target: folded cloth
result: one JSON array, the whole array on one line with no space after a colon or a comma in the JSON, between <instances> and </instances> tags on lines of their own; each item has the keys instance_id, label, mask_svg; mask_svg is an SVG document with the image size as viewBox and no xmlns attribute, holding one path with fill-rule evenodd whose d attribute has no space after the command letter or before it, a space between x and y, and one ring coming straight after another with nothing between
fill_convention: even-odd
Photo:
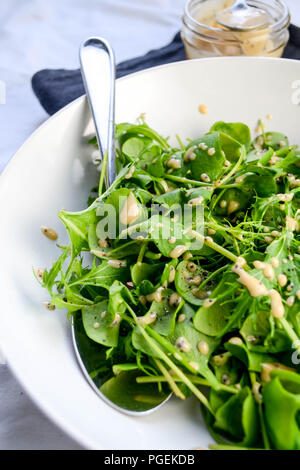
<instances>
[{"instance_id":1,"label":"folded cloth","mask_svg":"<svg viewBox=\"0 0 300 470\"><path fill-rule=\"evenodd\" d=\"M70 70L60 69L52 70L47 68L36 73L32 78L32 84L33 90L44 109L51 115L72 101L85 93L81 76L80 70ZM183 60L186 58L183 44L179 33L177 33L172 41L166 46L149 52L143 56L135 58L119 63L116 68L116 74L117 78L151 67L178 61Z\"/></svg>"},{"instance_id":2,"label":"folded cloth","mask_svg":"<svg viewBox=\"0 0 300 470\"><path fill-rule=\"evenodd\" d=\"M32 84L33 90L44 109L51 115L72 101L85 93L81 76L80 70L50 69L45 69L36 73L32 78ZM183 60L186 58L183 43L178 32L172 41L166 46L149 52L145 55L119 63L116 68L116 72L117 78L151 67ZM294 25L290 25L290 39L282 57L300 60L300 29Z\"/></svg>"}]
</instances>

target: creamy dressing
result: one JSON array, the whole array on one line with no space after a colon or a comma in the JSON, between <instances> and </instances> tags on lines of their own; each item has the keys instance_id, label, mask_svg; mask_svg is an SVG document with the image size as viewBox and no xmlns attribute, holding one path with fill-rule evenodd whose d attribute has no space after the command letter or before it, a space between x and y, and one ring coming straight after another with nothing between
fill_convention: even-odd
<instances>
[{"instance_id":1,"label":"creamy dressing","mask_svg":"<svg viewBox=\"0 0 300 470\"><path fill-rule=\"evenodd\" d=\"M271 263L274 268L278 268L280 264L279 259L275 257L272 257L271 259Z\"/></svg>"},{"instance_id":2,"label":"creamy dressing","mask_svg":"<svg viewBox=\"0 0 300 470\"><path fill-rule=\"evenodd\" d=\"M277 199L282 202L289 202L293 199L294 195L294 193L287 193L285 194L279 194L277 195Z\"/></svg>"},{"instance_id":3,"label":"creamy dressing","mask_svg":"<svg viewBox=\"0 0 300 470\"><path fill-rule=\"evenodd\" d=\"M126 260L119 260L116 259L112 260L108 260L108 264L110 267L117 268L126 267Z\"/></svg>"},{"instance_id":4,"label":"creamy dressing","mask_svg":"<svg viewBox=\"0 0 300 470\"><path fill-rule=\"evenodd\" d=\"M290 175L288 179L290 184L291 188L298 187L300 186L300 179L296 179L295 175Z\"/></svg>"},{"instance_id":5,"label":"creamy dressing","mask_svg":"<svg viewBox=\"0 0 300 470\"><path fill-rule=\"evenodd\" d=\"M285 310L283 305L281 296L279 292L272 288L269 292L269 296L271 301L271 312L274 318L281 318L285 315Z\"/></svg>"},{"instance_id":6,"label":"creamy dressing","mask_svg":"<svg viewBox=\"0 0 300 470\"><path fill-rule=\"evenodd\" d=\"M99 239L98 242L98 246L101 248L108 248L109 246L108 240L106 239Z\"/></svg>"},{"instance_id":7,"label":"creamy dressing","mask_svg":"<svg viewBox=\"0 0 300 470\"><path fill-rule=\"evenodd\" d=\"M275 238L280 236L280 232L275 230L271 232L271 235Z\"/></svg>"},{"instance_id":8,"label":"creamy dressing","mask_svg":"<svg viewBox=\"0 0 300 470\"><path fill-rule=\"evenodd\" d=\"M270 280L273 280L275 276L273 268L270 264L266 264L263 269L263 273L266 278Z\"/></svg>"},{"instance_id":9,"label":"creamy dressing","mask_svg":"<svg viewBox=\"0 0 300 470\"><path fill-rule=\"evenodd\" d=\"M150 302L154 301L157 302L161 302L163 299L162 292L163 294L164 289L163 287L159 287L156 291L150 294L146 295L146 300L150 301Z\"/></svg>"},{"instance_id":10,"label":"creamy dressing","mask_svg":"<svg viewBox=\"0 0 300 470\"><path fill-rule=\"evenodd\" d=\"M126 179L130 179L132 176L135 170L135 166L133 165L132 165L129 170L127 174L126 174L124 178Z\"/></svg>"},{"instance_id":11,"label":"creamy dressing","mask_svg":"<svg viewBox=\"0 0 300 470\"><path fill-rule=\"evenodd\" d=\"M253 264L255 268L260 270L264 268L265 267L265 263L258 260L257 260L253 262Z\"/></svg>"},{"instance_id":12,"label":"creamy dressing","mask_svg":"<svg viewBox=\"0 0 300 470\"><path fill-rule=\"evenodd\" d=\"M238 201L231 200L228 205L228 207L227 211L228 215L229 215L239 209L240 205Z\"/></svg>"},{"instance_id":13,"label":"creamy dressing","mask_svg":"<svg viewBox=\"0 0 300 470\"><path fill-rule=\"evenodd\" d=\"M299 224L297 220L289 216L286 216L286 221L288 230L293 231L299 231Z\"/></svg>"},{"instance_id":14,"label":"creamy dressing","mask_svg":"<svg viewBox=\"0 0 300 470\"><path fill-rule=\"evenodd\" d=\"M181 256L187 249L185 246L186 245L178 245L171 251L170 256L172 258L177 258Z\"/></svg>"},{"instance_id":15,"label":"creamy dressing","mask_svg":"<svg viewBox=\"0 0 300 470\"><path fill-rule=\"evenodd\" d=\"M164 180L160 180L160 183L163 188L165 192L169 192L170 190L170 189L166 181Z\"/></svg>"},{"instance_id":16,"label":"creamy dressing","mask_svg":"<svg viewBox=\"0 0 300 470\"><path fill-rule=\"evenodd\" d=\"M241 338L237 337L234 337L230 338L228 342L235 345L243 345L243 342Z\"/></svg>"},{"instance_id":17,"label":"creamy dressing","mask_svg":"<svg viewBox=\"0 0 300 470\"><path fill-rule=\"evenodd\" d=\"M181 323L185 321L186 319L186 315L184 314L180 314L178 317L177 321L179 322L177 323Z\"/></svg>"},{"instance_id":18,"label":"creamy dressing","mask_svg":"<svg viewBox=\"0 0 300 470\"><path fill-rule=\"evenodd\" d=\"M206 299L203 303L203 307L205 308L209 308L210 307L215 303L216 299Z\"/></svg>"},{"instance_id":19,"label":"creamy dressing","mask_svg":"<svg viewBox=\"0 0 300 470\"><path fill-rule=\"evenodd\" d=\"M235 179L235 183L242 183L244 179L244 177L245 176L241 175L239 176Z\"/></svg>"},{"instance_id":20,"label":"creamy dressing","mask_svg":"<svg viewBox=\"0 0 300 470\"><path fill-rule=\"evenodd\" d=\"M175 268L172 266L170 266L169 277L169 283L170 283L174 282L175 278L176 272Z\"/></svg>"},{"instance_id":21,"label":"creamy dressing","mask_svg":"<svg viewBox=\"0 0 300 470\"><path fill-rule=\"evenodd\" d=\"M230 353L223 353L218 355L217 355L212 358L213 364L217 367L218 367L222 366L226 364L228 360L231 355Z\"/></svg>"},{"instance_id":22,"label":"creamy dressing","mask_svg":"<svg viewBox=\"0 0 300 470\"><path fill-rule=\"evenodd\" d=\"M192 258L193 258L193 256L191 252L188 252L184 254L183 259L186 261Z\"/></svg>"},{"instance_id":23,"label":"creamy dressing","mask_svg":"<svg viewBox=\"0 0 300 470\"><path fill-rule=\"evenodd\" d=\"M198 144L198 148L205 151L205 149L206 151L208 147L207 146L204 142L202 142Z\"/></svg>"},{"instance_id":24,"label":"creamy dressing","mask_svg":"<svg viewBox=\"0 0 300 470\"><path fill-rule=\"evenodd\" d=\"M197 345L197 348L201 354L206 355L209 353L209 346L207 342L205 341L199 341Z\"/></svg>"},{"instance_id":25,"label":"creamy dressing","mask_svg":"<svg viewBox=\"0 0 300 470\"><path fill-rule=\"evenodd\" d=\"M196 148L197 147L193 146L191 147L185 152L184 157L184 161L187 162L196 158L196 154L194 152Z\"/></svg>"},{"instance_id":26,"label":"creamy dressing","mask_svg":"<svg viewBox=\"0 0 300 470\"><path fill-rule=\"evenodd\" d=\"M288 306L288 307L292 307L294 304L295 300L295 296L289 296L286 301Z\"/></svg>"},{"instance_id":27,"label":"creamy dressing","mask_svg":"<svg viewBox=\"0 0 300 470\"><path fill-rule=\"evenodd\" d=\"M210 178L206 173L202 173L200 177L203 182L208 182L206 183L210 182Z\"/></svg>"},{"instance_id":28,"label":"creamy dressing","mask_svg":"<svg viewBox=\"0 0 300 470\"><path fill-rule=\"evenodd\" d=\"M174 354L174 358L179 361L182 361L182 357L179 353L175 352Z\"/></svg>"},{"instance_id":29,"label":"creamy dressing","mask_svg":"<svg viewBox=\"0 0 300 470\"><path fill-rule=\"evenodd\" d=\"M208 112L208 106L204 104L200 104L198 108L199 112L202 114L207 114Z\"/></svg>"},{"instance_id":30,"label":"creamy dressing","mask_svg":"<svg viewBox=\"0 0 300 470\"><path fill-rule=\"evenodd\" d=\"M237 264L241 267L247 264L246 259L240 256L238 258L237 256L236 263Z\"/></svg>"},{"instance_id":31,"label":"creamy dressing","mask_svg":"<svg viewBox=\"0 0 300 470\"><path fill-rule=\"evenodd\" d=\"M42 280L43 280L44 274L44 269L40 268L36 268L38 269L35 269L35 273L38 278Z\"/></svg>"},{"instance_id":32,"label":"creamy dressing","mask_svg":"<svg viewBox=\"0 0 300 470\"><path fill-rule=\"evenodd\" d=\"M175 347L181 351L186 353L190 351L191 350L191 346L189 342L187 341L185 337L182 336L178 338L177 339L175 342Z\"/></svg>"},{"instance_id":33,"label":"creamy dressing","mask_svg":"<svg viewBox=\"0 0 300 470\"><path fill-rule=\"evenodd\" d=\"M202 204L204 200L203 196L198 196L200 197L194 198L188 201L188 204L193 206Z\"/></svg>"},{"instance_id":34,"label":"creamy dressing","mask_svg":"<svg viewBox=\"0 0 300 470\"><path fill-rule=\"evenodd\" d=\"M52 228L50 227L45 226L41 226L40 230L46 237L53 241L57 240L58 236L57 232Z\"/></svg>"},{"instance_id":35,"label":"creamy dressing","mask_svg":"<svg viewBox=\"0 0 300 470\"><path fill-rule=\"evenodd\" d=\"M231 38L231 42L226 43L225 36L230 30L220 25L216 20L216 14L221 11L233 5L233 0L216 1L204 2L198 9L195 18L200 24L205 25L211 28L218 28L214 31L209 33L211 38L216 38L215 42L209 47L210 43L199 38L194 39L193 50L188 50L188 54L189 58L201 57L197 52L197 47L200 54L202 49L207 54L206 50L210 51L214 45L214 56L218 51L219 55L237 55L235 56L245 55L254 56L259 55L281 57L283 46L277 46L278 38L273 36L268 26L275 22L273 18L267 10L268 22L264 29L254 28L248 31L239 31L232 30ZM225 38L222 42L219 39ZM240 16L236 16L238 21Z\"/></svg>"},{"instance_id":36,"label":"creamy dressing","mask_svg":"<svg viewBox=\"0 0 300 470\"><path fill-rule=\"evenodd\" d=\"M103 257L107 256L107 253L101 250L97 250L97 249L95 250L91 250L90 253L94 255L99 257Z\"/></svg>"},{"instance_id":37,"label":"creamy dressing","mask_svg":"<svg viewBox=\"0 0 300 470\"><path fill-rule=\"evenodd\" d=\"M262 363L261 368L261 378L263 382L269 382L271 381L271 377L270 375L273 370L284 370L294 372L296 372L296 370L292 368L290 368L280 363L274 362L272 363Z\"/></svg>"},{"instance_id":38,"label":"creamy dressing","mask_svg":"<svg viewBox=\"0 0 300 470\"><path fill-rule=\"evenodd\" d=\"M170 158L167 162L167 166L170 168L175 169L179 169L181 166L181 161L177 159L173 158Z\"/></svg>"},{"instance_id":39,"label":"creamy dressing","mask_svg":"<svg viewBox=\"0 0 300 470\"><path fill-rule=\"evenodd\" d=\"M197 265L195 263L191 262L190 261L187 265L187 267L188 271L193 272L193 273L197 271Z\"/></svg>"},{"instance_id":40,"label":"creamy dressing","mask_svg":"<svg viewBox=\"0 0 300 470\"><path fill-rule=\"evenodd\" d=\"M261 384L257 381L253 383L252 388L252 392L254 397L257 402L261 404L262 402L263 397L261 393L260 394Z\"/></svg>"},{"instance_id":41,"label":"creamy dressing","mask_svg":"<svg viewBox=\"0 0 300 470\"><path fill-rule=\"evenodd\" d=\"M189 365L196 371L200 370L199 369L199 366L196 362L192 361L188 363L190 364Z\"/></svg>"},{"instance_id":42,"label":"creamy dressing","mask_svg":"<svg viewBox=\"0 0 300 470\"><path fill-rule=\"evenodd\" d=\"M143 326L149 325L153 323L157 320L157 313L155 312L148 312L147 314L141 317L137 317L137 323Z\"/></svg>"},{"instance_id":43,"label":"creamy dressing","mask_svg":"<svg viewBox=\"0 0 300 470\"><path fill-rule=\"evenodd\" d=\"M192 277L189 274L186 278L185 276L186 281L189 286L199 286L202 282L202 277L203 276L199 275Z\"/></svg>"},{"instance_id":44,"label":"creamy dressing","mask_svg":"<svg viewBox=\"0 0 300 470\"><path fill-rule=\"evenodd\" d=\"M173 293L172 293L169 299L169 304L171 307L175 307L179 305L182 300L182 298L175 292Z\"/></svg>"},{"instance_id":45,"label":"creamy dressing","mask_svg":"<svg viewBox=\"0 0 300 470\"><path fill-rule=\"evenodd\" d=\"M110 325L110 327L114 327L118 325L121 321L121 316L117 313L116 313L113 321Z\"/></svg>"},{"instance_id":46,"label":"creamy dressing","mask_svg":"<svg viewBox=\"0 0 300 470\"><path fill-rule=\"evenodd\" d=\"M279 287L284 287L287 283L287 276L284 274L280 274L277 276L278 284L281 286Z\"/></svg>"},{"instance_id":47,"label":"creamy dressing","mask_svg":"<svg viewBox=\"0 0 300 470\"><path fill-rule=\"evenodd\" d=\"M137 202L137 201L135 197L132 193L130 193L126 200L124 205L120 213L120 222L124 225L129 225L136 221L140 216L141 214L141 209Z\"/></svg>"},{"instance_id":48,"label":"creamy dressing","mask_svg":"<svg viewBox=\"0 0 300 470\"><path fill-rule=\"evenodd\" d=\"M236 264L232 267L232 271L238 275L239 277L238 281L247 288L249 292L252 297L256 297L268 295L268 291L265 285L260 281L253 276L249 274L242 268L237 264Z\"/></svg>"}]
</instances>

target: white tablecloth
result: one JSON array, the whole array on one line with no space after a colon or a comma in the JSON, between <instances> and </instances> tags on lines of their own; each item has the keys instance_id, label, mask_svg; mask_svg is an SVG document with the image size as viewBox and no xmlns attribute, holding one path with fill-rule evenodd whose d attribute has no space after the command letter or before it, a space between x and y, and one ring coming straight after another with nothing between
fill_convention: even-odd
<instances>
[{"instance_id":1,"label":"white tablecloth","mask_svg":"<svg viewBox=\"0 0 300 470\"><path fill-rule=\"evenodd\" d=\"M30 80L33 73L42 68L78 68L78 45L85 38L91 35L100 35L109 39L115 51L118 62L144 53L153 48L157 48L168 43L180 27L183 8L186 0L1 0L0 5L0 85L6 85L6 104L4 104L0 86L0 127L1 131L0 148L0 172L17 149L39 124L45 120L47 116L32 93ZM53 425L37 408L24 393L6 366L0 352L0 449L80 449L81 447ZM292 21L300 25L300 0L287 0L292 12Z\"/></svg>"}]
</instances>

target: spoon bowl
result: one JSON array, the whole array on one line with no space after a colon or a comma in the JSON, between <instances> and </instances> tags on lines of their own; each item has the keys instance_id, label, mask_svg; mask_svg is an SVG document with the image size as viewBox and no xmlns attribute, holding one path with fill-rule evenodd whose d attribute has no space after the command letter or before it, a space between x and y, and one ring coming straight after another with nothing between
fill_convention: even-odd
<instances>
[{"instance_id":1,"label":"spoon bowl","mask_svg":"<svg viewBox=\"0 0 300 470\"><path fill-rule=\"evenodd\" d=\"M258 8L252 7L247 4L246 0L236 0L232 6L228 8L217 13L216 18L217 22L221 25L227 28L235 30L244 30L246 31L254 29L266 27L270 22L270 18L268 14L263 10Z\"/></svg>"},{"instance_id":2,"label":"spoon bowl","mask_svg":"<svg viewBox=\"0 0 300 470\"><path fill-rule=\"evenodd\" d=\"M82 77L95 127L102 165L106 165L106 188L112 184L116 176L114 144L115 82L115 61L113 51L108 42L104 39L97 37L91 37L84 41L80 48L80 61ZM126 375L122 371L102 384L100 379L92 374L93 367L90 371L89 363L85 359L85 351L91 351L94 357L101 353L99 345L88 338L85 333L80 313L74 316L72 324L72 340L78 362L88 382L99 397L114 409L131 416L138 416L148 414L159 408L170 398L171 394L159 393L155 387L144 386L136 383L136 377L140 374L138 369L129 370Z\"/></svg>"}]
</instances>

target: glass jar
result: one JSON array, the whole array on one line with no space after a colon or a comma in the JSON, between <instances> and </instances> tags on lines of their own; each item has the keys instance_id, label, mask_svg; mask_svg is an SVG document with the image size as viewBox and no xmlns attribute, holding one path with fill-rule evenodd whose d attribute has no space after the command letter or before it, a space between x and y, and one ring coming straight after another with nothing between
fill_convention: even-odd
<instances>
[{"instance_id":1,"label":"glass jar","mask_svg":"<svg viewBox=\"0 0 300 470\"><path fill-rule=\"evenodd\" d=\"M216 13L232 5L235 0L189 0L186 6L183 21L183 26L181 34L185 47L187 58L191 59L198 58L224 56L256 56L281 57L289 38L288 27L290 23L290 15L287 6L280 0L254 0L248 1L249 6L257 7L266 11L270 17L270 24L262 29L254 29L250 31L240 31L232 29L227 29L218 25L216 21Z\"/></svg>"}]
</instances>

